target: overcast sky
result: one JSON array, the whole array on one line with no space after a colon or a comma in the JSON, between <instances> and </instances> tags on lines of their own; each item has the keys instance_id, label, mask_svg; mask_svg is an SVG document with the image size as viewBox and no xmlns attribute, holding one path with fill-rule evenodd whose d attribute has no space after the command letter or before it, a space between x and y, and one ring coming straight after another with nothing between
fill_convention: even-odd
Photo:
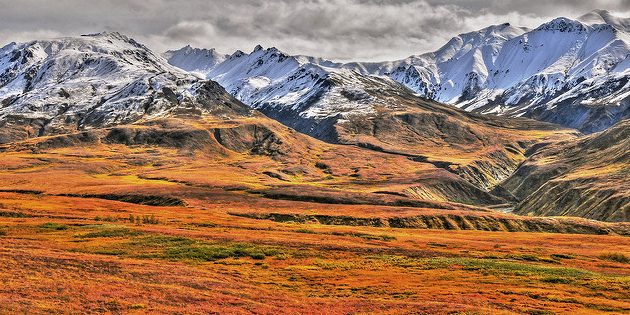
<instances>
[{"instance_id":1,"label":"overcast sky","mask_svg":"<svg viewBox=\"0 0 630 315\"><path fill-rule=\"evenodd\" d=\"M489 25L508 22L518 26L534 27L555 17L562 16L574 18L595 9L606 9L619 16L630 17L630 0L383 0L195 0L183 1L161 0L40 0L0 0L0 47L9 42L61 36L72 36L103 31L118 31L132 37L158 51L179 48L187 44L197 47L216 48L221 52L231 53L238 48L249 53L257 43L265 47L274 46L288 53L319 56L337 60L390 60L437 49L454 35L479 29Z\"/></svg>"}]
</instances>

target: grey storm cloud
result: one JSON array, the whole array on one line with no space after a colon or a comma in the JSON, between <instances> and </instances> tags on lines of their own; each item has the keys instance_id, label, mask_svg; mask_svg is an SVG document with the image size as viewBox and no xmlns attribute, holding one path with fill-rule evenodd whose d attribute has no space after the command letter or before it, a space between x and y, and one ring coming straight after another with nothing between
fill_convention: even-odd
<instances>
[{"instance_id":1,"label":"grey storm cloud","mask_svg":"<svg viewBox=\"0 0 630 315\"><path fill-rule=\"evenodd\" d=\"M133 37L158 51L177 48L187 44L231 53L237 49L249 51L257 44L276 47L289 53L319 56L337 60L380 60L395 59L436 49L457 34L476 30L489 25L508 22L519 26L534 27L557 16L576 17L594 9L606 9L624 17L630 15L630 0L509 0L501 1L479 0L219 0L170 1L166 0L111 0L89 1L72 0L38 1L31 0L13 1L0 0L0 42L8 42L115 30Z\"/></svg>"}]
</instances>

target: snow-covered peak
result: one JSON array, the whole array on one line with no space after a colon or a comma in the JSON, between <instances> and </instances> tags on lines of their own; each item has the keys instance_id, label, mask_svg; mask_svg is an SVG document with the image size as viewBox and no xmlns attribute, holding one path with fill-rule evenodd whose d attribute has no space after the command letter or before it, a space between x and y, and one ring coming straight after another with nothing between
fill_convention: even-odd
<instances>
[{"instance_id":1,"label":"snow-covered peak","mask_svg":"<svg viewBox=\"0 0 630 315\"><path fill-rule=\"evenodd\" d=\"M586 31L587 28L586 25L577 20L575 20L563 17L559 17L543 24L539 26L536 30L550 31L569 32L581 32Z\"/></svg>"},{"instance_id":2,"label":"snow-covered peak","mask_svg":"<svg viewBox=\"0 0 630 315\"><path fill-rule=\"evenodd\" d=\"M220 83L225 89L239 100L296 129L315 136L321 136L320 132L327 133L331 131L318 130L320 121L336 120L355 115L372 115L376 113L376 107L396 107L398 103L390 99L403 87L387 77L366 76L342 64L319 58L299 55L295 56L285 53L274 47L267 48L257 45L250 53L236 52L215 66L206 73L207 77Z\"/></svg>"},{"instance_id":3,"label":"snow-covered peak","mask_svg":"<svg viewBox=\"0 0 630 315\"><path fill-rule=\"evenodd\" d=\"M163 54L170 64L187 71L200 73L204 74L208 72L218 64L222 62L229 57L228 55L219 53L214 49L206 49L194 48L188 45L178 50L170 50Z\"/></svg>"},{"instance_id":4,"label":"snow-covered peak","mask_svg":"<svg viewBox=\"0 0 630 315\"><path fill-rule=\"evenodd\" d=\"M85 37L91 37L105 39L111 39L116 40L133 43L135 45L141 45L131 38L127 36L116 31L103 31L105 32L101 32L89 34L84 34L80 36Z\"/></svg>"},{"instance_id":5,"label":"snow-covered peak","mask_svg":"<svg viewBox=\"0 0 630 315\"><path fill-rule=\"evenodd\" d=\"M359 68L370 69L367 73L388 75L421 95L466 109L488 113L540 117L540 106L555 108L557 102L576 104L592 104L599 103L614 107L608 112L613 123L621 117L628 103L626 91L630 90L630 86L616 83L609 86L609 82L622 82L621 77L630 77L630 35L627 29L629 19L615 16L606 11L594 11L575 20L561 17L548 22L532 30L515 27L505 24L491 26L478 31L458 35L436 51L393 62L382 63L380 68L373 63L354 66ZM584 126L589 125L585 113L595 108L589 105L591 109L576 110L573 118L544 118L587 131L598 131ZM581 82L589 82L604 91L608 91L595 100L592 96L583 100L575 86L585 84ZM605 127L608 123L598 124L597 128ZM392 71L383 71L384 67Z\"/></svg>"},{"instance_id":6,"label":"snow-covered peak","mask_svg":"<svg viewBox=\"0 0 630 315\"><path fill-rule=\"evenodd\" d=\"M235 84L249 78L259 78L259 81L273 81L286 76L291 72L298 68L302 63L296 58L282 52L275 48L265 49L259 45L249 54L238 51L230 56L221 63L210 69L206 73L208 78L216 80L229 90L228 86Z\"/></svg>"},{"instance_id":7,"label":"snow-covered peak","mask_svg":"<svg viewBox=\"0 0 630 315\"><path fill-rule=\"evenodd\" d=\"M249 54L239 52L235 53L206 73L208 78L217 81L229 92L243 102L255 108L259 108L263 104L275 104L272 106L298 106L311 96L310 92L317 93L316 87L329 73L318 63L326 63L326 60L302 56L292 56L281 51L274 47L266 49L259 45Z\"/></svg>"},{"instance_id":8,"label":"snow-covered peak","mask_svg":"<svg viewBox=\"0 0 630 315\"><path fill-rule=\"evenodd\" d=\"M625 18L616 16L606 10L594 10L579 17L577 20L588 25L606 24L611 26L621 31L630 32L630 18Z\"/></svg>"},{"instance_id":9,"label":"snow-covered peak","mask_svg":"<svg viewBox=\"0 0 630 315\"><path fill-rule=\"evenodd\" d=\"M16 42L11 42L0 48L0 56L1 56L7 52L13 50L14 48L17 44Z\"/></svg>"},{"instance_id":10,"label":"snow-covered peak","mask_svg":"<svg viewBox=\"0 0 630 315\"><path fill-rule=\"evenodd\" d=\"M153 71L174 71L175 69L145 46L126 36L116 32L106 32L75 37L67 37L45 40L39 40L18 44L7 45L3 50L7 54L12 54L9 58L9 63L15 63L20 56L19 67L24 68L31 64L48 59L58 59L82 61L87 58L103 58L109 60L118 67L135 67Z\"/></svg>"},{"instance_id":11,"label":"snow-covered peak","mask_svg":"<svg viewBox=\"0 0 630 315\"><path fill-rule=\"evenodd\" d=\"M205 81L167 63L165 59L157 55L143 45L124 35L113 32L76 36L6 45L0 52L0 125L16 119L20 122L30 121L37 126L39 134L95 127L102 127L122 123L130 123L144 118L161 117L177 110L183 106L196 108L200 103L196 101L199 89L212 89Z\"/></svg>"},{"instance_id":12,"label":"snow-covered peak","mask_svg":"<svg viewBox=\"0 0 630 315\"><path fill-rule=\"evenodd\" d=\"M504 24L490 26L477 31L461 34L453 38L445 45L433 53L435 56L436 62L441 63L446 62L450 60L459 59L467 54L472 50L488 48L498 49L503 43L528 31L527 28L511 26L508 22Z\"/></svg>"},{"instance_id":13,"label":"snow-covered peak","mask_svg":"<svg viewBox=\"0 0 630 315\"><path fill-rule=\"evenodd\" d=\"M263 49L262 45L258 44L259 45L256 45L252 52L256 52L262 50L263 50Z\"/></svg>"}]
</instances>

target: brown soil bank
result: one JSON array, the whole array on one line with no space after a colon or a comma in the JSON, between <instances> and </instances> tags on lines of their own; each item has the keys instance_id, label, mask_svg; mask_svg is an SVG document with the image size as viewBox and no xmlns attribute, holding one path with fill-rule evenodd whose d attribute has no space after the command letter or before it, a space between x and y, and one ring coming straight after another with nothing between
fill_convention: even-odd
<instances>
[{"instance_id":1,"label":"brown soil bank","mask_svg":"<svg viewBox=\"0 0 630 315\"><path fill-rule=\"evenodd\" d=\"M428 229L461 230L503 231L516 232L537 232L583 234L595 234L600 235L609 234L630 235L630 224L621 223L613 224L573 218L534 218L511 216L500 216L480 214L432 214L402 217L356 217L344 215L295 214L289 213L229 213L233 215L243 217L280 222L313 223L328 225L364 226L403 228Z\"/></svg>"}]
</instances>

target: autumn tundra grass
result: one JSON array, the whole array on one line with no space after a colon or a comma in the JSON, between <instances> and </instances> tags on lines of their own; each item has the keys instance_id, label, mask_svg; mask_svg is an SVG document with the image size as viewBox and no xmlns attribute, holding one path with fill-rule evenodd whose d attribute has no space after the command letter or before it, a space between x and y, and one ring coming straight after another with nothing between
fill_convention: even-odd
<instances>
[{"instance_id":1,"label":"autumn tundra grass","mask_svg":"<svg viewBox=\"0 0 630 315\"><path fill-rule=\"evenodd\" d=\"M488 208L434 200L414 200L400 192L417 184L413 178L444 175L433 166L377 152L366 167L360 149L341 147L328 152L319 147L300 156L274 158L229 152L201 153L158 147L100 144L96 145L2 152L0 175L0 314L89 313L136 314L280 314L426 314L620 314L630 312L629 226L625 223L607 223L576 219L524 217L494 212ZM277 198L299 192L300 198ZM272 169L280 178L263 173Z\"/></svg>"},{"instance_id":2,"label":"autumn tundra grass","mask_svg":"<svg viewBox=\"0 0 630 315\"><path fill-rule=\"evenodd\" d=\"M281 310L293 313L447 313L451 312L472 313L623 313L629 311L630 272L625 261L630 243L627 237L616 235L467 231L336 225L325 225L314 222L276 222L229 215L225 205L232 209L240 206L236 199L216 196L202 206L159 207L104 200L93 201L78 197L39 196L4 193L2 206L30 216L0 216L0 260L2 287L0 296L3 314L13 312L42 313L63 309L69 312L170 313L185 310L191 313L276 313ZM150 224L127 219L134 213L134 218L152 212L158 222ZM110 222L95 220L93 212L117 219ZM354 205L344 205L338 211L353 211ZM67 205L59 216L55 210L61 204ZM36 200L38 208L29 211ZM312 212L320 205L311 204Z\"/></svg>"}]
</instances>

